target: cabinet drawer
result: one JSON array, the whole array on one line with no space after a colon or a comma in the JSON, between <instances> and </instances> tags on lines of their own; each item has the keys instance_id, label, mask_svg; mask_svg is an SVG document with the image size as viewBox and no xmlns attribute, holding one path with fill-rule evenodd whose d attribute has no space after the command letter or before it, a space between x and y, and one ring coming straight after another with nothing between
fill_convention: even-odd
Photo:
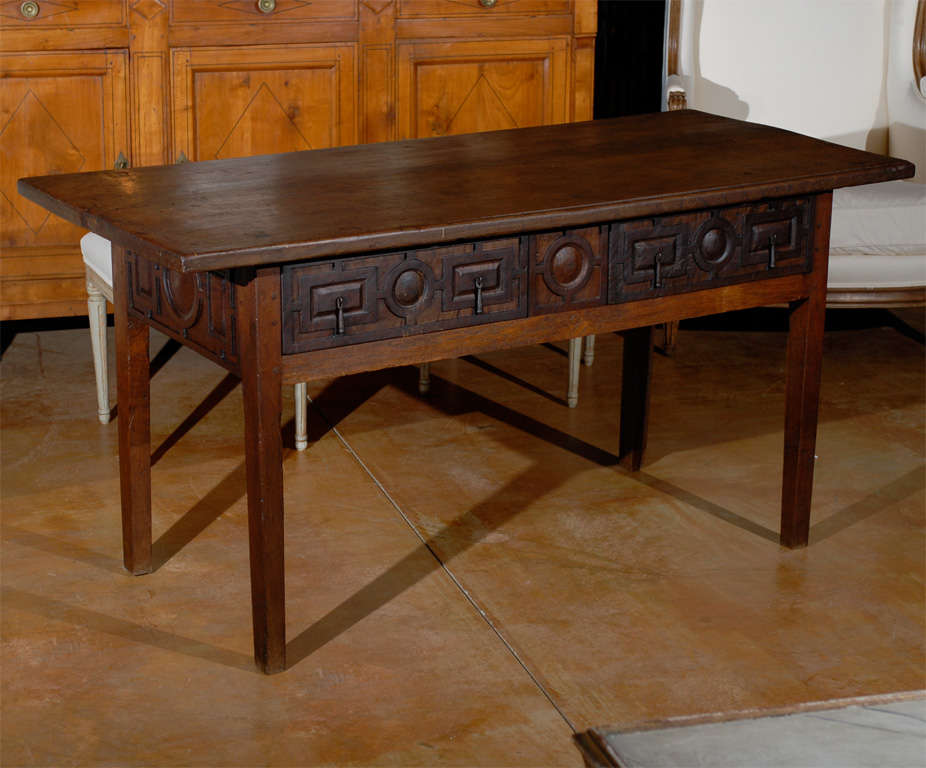
<instances>
[{"instance_id":1,"label":"cabinet drawer","mask_svg":"<svg viewBox=\"0 0 926 768\"><path fill-rule=\"evenodd\" d=\"M563 14L571 12L571 0L494 0L420 0L399 0L397 15L402 18L469 16L482 16L488 19L501 14L537 15L542 14Z\"/></svg>"},{"instance_id":2,"label":"cabinet drawer","mask_svg":"<svg viewBox=\"0 0 926 768\"><path fill-rule=\"evenodd\" d=\"M357 0L265 0L261 2L257 0L171 0L171 23L194 23L227 22L254 23L261 20L270 21L350 20L357 18Z\"/></svg>"},{"instance_id":3,"label":"cabinet drawer","mask_svg":"<svg viewBox=\"0 0 926 768\"><path fill-rule=\"evenodd\" d=\"M282 270L283 319L283 353L288 354L526 316L526 285L523 252L519 238L497 240L390 254L286 266Z\"/></svg>"},{"instance_id":4,"label":"cabinet drawer","mask_svg":"<svg viewBox=\"0 0 926 768\"><path fill-rule=\"evenodd\" d=\"M609 304L692 291L751 280L771 278L811 270L812 244L813 200L808 198L769 201L765 203L725 208L710 211L620 222L612 227L609 248Z\"/></svg>"},{"instance_id":5,"label":"cabinet drawer","mask_svg":"<svg viewBox=\"0 0 926 768\"><path fill-rule=\"evenodd\" d=\"M15 0L14 2L0 2L0 25L14 27L24 26L61 27L106 26L122 26L126 24L125 11L125 0L56 0L52 3L48 0L36 0L30 3Z\"/></svg>"}]
</instances>

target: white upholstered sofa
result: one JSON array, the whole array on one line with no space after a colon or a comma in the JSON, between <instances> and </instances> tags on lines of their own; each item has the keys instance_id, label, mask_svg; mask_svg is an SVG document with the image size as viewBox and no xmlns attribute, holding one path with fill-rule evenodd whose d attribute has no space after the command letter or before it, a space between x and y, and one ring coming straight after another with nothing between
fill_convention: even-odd
<instances>
[{"instance_id":1,"label":"white upholstered sofa","mask_svg":"<svg viewBox=\"0 0 926 768\"><path fill-rule=\"evenodd\" d=\"M908 159L918 166L915 179L837 190L834 195L827 306L920 306L926 303L926 32L926 2L918 0L672 0L667 5L665 103L671 108L691 108L785 128L849 146Z\"/></svg>"}]
</instances>

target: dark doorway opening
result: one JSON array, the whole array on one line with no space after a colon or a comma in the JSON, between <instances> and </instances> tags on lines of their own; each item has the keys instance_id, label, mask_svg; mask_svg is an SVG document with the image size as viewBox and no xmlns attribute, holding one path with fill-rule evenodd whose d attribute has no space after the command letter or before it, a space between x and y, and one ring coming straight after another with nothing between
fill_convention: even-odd
<instances>
[{"instance_id":1,"label":"dark doorway opening","mask_svg":"<svg viewBox=\"0 0 926 768\"><path fill-rule=\"evenodd\" d=\"M596 47L594 105L595 119L661 111L665 4L665 0L598 0L598 29Z\"/></svg>"}]
</instances>

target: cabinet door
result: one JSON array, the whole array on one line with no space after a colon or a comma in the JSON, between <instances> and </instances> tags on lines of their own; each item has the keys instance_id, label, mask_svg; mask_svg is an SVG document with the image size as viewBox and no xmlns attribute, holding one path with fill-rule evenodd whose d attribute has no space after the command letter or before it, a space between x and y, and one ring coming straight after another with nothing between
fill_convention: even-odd
<instances>
[{"instance_id":1,"label":"cabinet door","mask_svg":"<svg viewBox=\"0 0 926 768\"><path fill-rule=\"evenodd\" d=\"M207 160L321 148L355 143L357 135L355 99L355 53L353 45L294 45L283 47L246 47L175 49L172 53L174 159Z\"/></svg>"},{"instance_id":2,"label":"cabinet door","mask_svg":"<svg viewBox=\"0 0 926 768\"><path fill-rule=\"evenodd\" d=\"M520 40L458 41L439 43L403 43L399 45L399 83L398 106L400 139L465 133L566 122L568 118L567 40L562 38Z\"/></svg>"},{"instance_id":3,"label":"cabinet door","mask_svg":"<svg viewBox=\"0 0 926 768\"><path fill-rule=\"evenodd\" d=\"M124 50L62 53L32 52L0 55L0 217L0 319L86 313L86 297L78 241L84 231L20 196L15 189L20 177L113 168L120 153L129 157L129 142Z\"/></svg>"}]
</instances>

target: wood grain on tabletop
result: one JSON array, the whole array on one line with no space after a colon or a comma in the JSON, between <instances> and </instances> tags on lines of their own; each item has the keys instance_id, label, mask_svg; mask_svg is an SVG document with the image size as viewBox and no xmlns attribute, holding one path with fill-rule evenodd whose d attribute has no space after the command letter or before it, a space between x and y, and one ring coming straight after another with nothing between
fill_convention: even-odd
<instances>
[{"instance_id":1,"label":"wood grain on tabletop","mask_svg":"<svg viewBox=\"0 0 926 768\"><path fill-rule=\"evenodd\" d=\"M126 247L140 249L170 267L186 271L227 268L418 245L708 207L753 199L806 193L911 176L915 169L911 163L836 145L778 129L686 110L609 120L171 166L21 179L19 192L45 207Z\"/></svg>"}]
</instances>

